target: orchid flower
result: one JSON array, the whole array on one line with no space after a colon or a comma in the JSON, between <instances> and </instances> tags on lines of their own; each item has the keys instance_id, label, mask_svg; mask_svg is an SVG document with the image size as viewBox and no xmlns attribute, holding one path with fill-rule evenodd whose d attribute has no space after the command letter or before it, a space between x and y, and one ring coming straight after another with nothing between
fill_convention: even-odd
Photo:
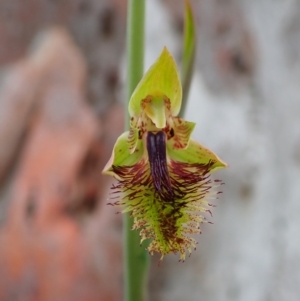
<instances>
[{"instance_id":1,"label":"orchid flower","mask_svg":"<svg viewBox=\"0 0 300 301\"><path fill-rule=\"evenodd\" d=\"M177 117L181 106L182 89L175 61L165 47L160 56L144 76L131 96L129 104L130 124L130 130L122 134L115 144L111 158L102 172L111 175L118 181L112 188L118 199L112 204L126 207L122 212L129 212L134 220L133 229L140 230L141 242L147 239L152 240L147 248L151 256L156 252L161 253L161 258L168 253L180 253L180 260L184 261L187 252L191 254L197 243L191 235L200 232L200 224L206 221L205 217L200 213L210 212L208 198L218 193L214 188L220 185L220 180L212 180L210 176L213 171L226 167L225 163L212 152L190 138L196 124Z\"/></svg>"}]
</instances>

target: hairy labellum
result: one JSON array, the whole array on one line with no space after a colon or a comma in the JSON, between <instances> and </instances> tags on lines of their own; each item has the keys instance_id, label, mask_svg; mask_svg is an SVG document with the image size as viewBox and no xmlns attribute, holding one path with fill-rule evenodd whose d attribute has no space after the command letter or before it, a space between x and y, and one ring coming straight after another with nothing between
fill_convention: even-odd
<instances>
[{"instance_id":1,"label":"hairy labellum","mask_svg":"<svg viewBox=\"0 0 300 301\"><path fill-rule=\"evenodd\" d=\"M150 138L147 139L150 145L148 148L149 156L149 162L143 160L134 166L113 167L114 171L121 179L117 185L113 187L117 194L121 193L121 199L114 204L126 206L124 212L129 211L134 219L134 229L141 229L141 235L142 241L146 239L153 239L148 248L151 254L158 252L163 256L171 252L175 253L180 252L180 260L184 260L186 251L190 253L196 246L196 241L188 235L192 234L200 233L200 223L205 222L205 218L201 214L201 212L207 212L208 203L205 198L213 186L218 186L220 183L212 183L209 172L212 162L205 165L201 164L191 164L173 161L168 164L160 145L165 133L160 132L156 133L149 133Z\"/></svg>"}]
</instances>

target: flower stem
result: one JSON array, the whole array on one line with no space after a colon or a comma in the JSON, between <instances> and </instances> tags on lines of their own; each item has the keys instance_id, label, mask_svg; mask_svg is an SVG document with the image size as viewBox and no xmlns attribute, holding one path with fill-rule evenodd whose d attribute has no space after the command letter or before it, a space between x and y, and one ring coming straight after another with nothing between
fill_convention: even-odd
<instances>
[{"instance_id":1,"label":"flower stem","mask_svg":"<svg viewBox=\"0 0 300 301\"><path fill-rule=\"evenodd\" d=\"M189 92L192 79L195 60L196 48L196 43L195 22L190 0L185 0L185 7L184 30L184 40L182 70L182 81L183 89L182 104L180 114L181 118L184 116L188 99Z\"/></svg>"},{"instance_id":2,"label":"flower stem","mask_svg":"<svg viewBox=\"0 0 300 301\"><path fill-rule=\"evenodd\" d=\"M127 19L127 96L127 101L126 105L128 105L129 100L135 88L143 75L144 69L144 30L145 8L145 0L128 0ZM129 117L128 112L126 115L125 128L128 129L129 127Z\"/></svg>"},{"instance_id":3,"label":"flower stem","mask_svg":"<svg viewBox=\"0 0 300 301\"><path fill-rule=\"evenodd\" d=\"M124 214L124 265L125 269L124 278L125 301L140 301L145 300L148 263L148 255L143 246L140 246L140 238L137 231L132 231L133 220L128 214ZM144 30L145 8L145 0L128 0L127 21L127 102L128 102L133 91L143 75L144 47ZM126 117L126 123L125 128L128 129L129 125L129 117L127 112Z\"/></svg>"}]
</instances>

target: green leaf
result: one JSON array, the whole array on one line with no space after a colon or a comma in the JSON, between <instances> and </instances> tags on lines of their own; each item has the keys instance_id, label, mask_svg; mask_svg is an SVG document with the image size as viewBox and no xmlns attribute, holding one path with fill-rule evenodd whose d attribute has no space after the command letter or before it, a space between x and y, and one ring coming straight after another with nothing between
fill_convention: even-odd
<instances>
[{"instance_id":1,"label":"green leaf","mask_svg":"<svg viewBox=\"0 0 300 301\"><path fill-rule=\"evenodd\" d=\"M141 106L142 100L147 99L154 102L159 99L167 97L170 101L171 105L171 112L173 116L176 116L179 112L181 106L182 90L178 72L176 64L173 57L169 52L165 46L163 51L157 60L150 68L146 73L134 91L130 99L129 104L129 112L130 116L138 116L142 110Z\"/></svg>"},{"instance_id":2,"label":"green leaf","mask_svg":"<svg viewBox=\"0 0 300 301\"><path fill-rule=\"evenodd\" d=\"M108 175L112 175L116 177L116 175L113 171L112 166L132 166L134 165L141 160L142 157L144 152L142 140L137 139L137 143L134 151L131 155L128 145L128 140L129 132L127 131L120 136L116 142L110 159L106 165L103 170L103 173Z\"/></svg>"},{"instance_id":3,"label":"green leaf","mask_svg":"<svg viewBox=\"0 0 300 301\"><path fill-rule=\"evenodd\" d=\"M192 164L198 163L199 164L208 164L211 162L213 163L210 170L211 172L219 169L227 167L227 164L221 160L218 156L208 149L203 146L192 139L190 139L188 147L185 149L173 149L172 139L167 142L167 151L170 158L171 159L178 162L182 162Z\"/></svg>"},{"instance_id":4,"label":"green leaf","mask_svg":"<svg viewBox=\"0 0 300 301\"><path fill-rule=\"evenodd\" d=\"M182 66L182 76L183 90L182 105L180 115L183 116L185 110L189 92L191 80L192 78L193 70L195 59L196 39L195 34L195 23L191 5L189 0L185 0L185 12L184 35L183 59Z\"/></svg>"}]
</instances>

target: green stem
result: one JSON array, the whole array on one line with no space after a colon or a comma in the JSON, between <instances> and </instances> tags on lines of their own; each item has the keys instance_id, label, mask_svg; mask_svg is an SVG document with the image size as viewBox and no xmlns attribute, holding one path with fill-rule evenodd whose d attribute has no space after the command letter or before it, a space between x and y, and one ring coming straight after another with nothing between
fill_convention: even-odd
<instances>
[{"instance_id":1,"label":"green stem","mask_svg":"<svg viewBox=\"0 0 300 301\"><path fill-rule=\"evenodd\" d=\"M128 214L124 214L124 265L125 269L124 276L125 301L140 301L145 300L148 263L148 255L143 246L140 246L140 238L137 231L132 231L133 220ZM128 102L133 91L143 75L144 51L144 30L145 8L145 0L128 0L127 23L127 102ZM126 130L129 126L129 118L127 113L126 116Z\"/></svg>"},{"instance_id":2,"label":"green stem","mask_svg":"<svg viewBox=\"0 0 300 301\"><path fill-rule=\"evenodd\" d=\"M145 0L128 0L127 21L127 105L131 95L143 75L144 63L144 30L145 8ZM128 129L129 125L128 113L126 116L127 118L125 128Z\"/></svg>"},{"instance_id":3,"label":"green stem","mask_svg":"<svg viewBox=\"0 0 300 301\"><path fill-rule=\"evenodd\" d=\"M181 117L184 117L185 112L188 99L193 72L195 59L196 42L195 23L192 9L191 5L190 0L185 0L184 36L183 58L182 67L182 87L183 89L182 102L180 114Z\"/></svg>"}]
</instances>

